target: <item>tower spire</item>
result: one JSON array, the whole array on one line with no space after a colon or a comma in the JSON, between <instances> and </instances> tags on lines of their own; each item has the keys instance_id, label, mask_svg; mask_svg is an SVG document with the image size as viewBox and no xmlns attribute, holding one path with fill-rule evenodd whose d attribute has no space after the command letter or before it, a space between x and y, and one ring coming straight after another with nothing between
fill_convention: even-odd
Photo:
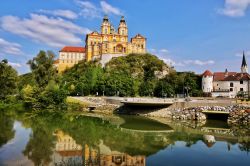
<instances>
[{"instance_id":1,"label":"tower spire","mask_svg":"<svg viewBox=\"0 0 250 166\"><path fill-rule=\"evenodd\" d=\"M248 68L245 55L245 53L243 50L243 56L241 68L241 72L244 73L248 73Z\"/></svg>"},{"instance_id":2,"label":"tower spire","mask_svg":"<svg viewBox=\"0 0 250 166\"><path fill-rule=\"evenodd\" d=\"M247 66L245 55L244 50L243 53L242 66L240 67Z\"/></svg>"}]
</instances>

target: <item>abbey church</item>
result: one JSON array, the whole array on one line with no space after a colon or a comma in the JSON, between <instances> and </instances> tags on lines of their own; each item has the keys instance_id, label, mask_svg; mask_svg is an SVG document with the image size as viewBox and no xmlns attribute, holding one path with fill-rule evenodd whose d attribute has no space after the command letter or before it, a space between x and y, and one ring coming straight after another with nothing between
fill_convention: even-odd
<instances>
[{"instance_id":1,"label":"abbey church","mask_svg":"<svg viewBox=\"0 0 250 166\"><path fill-rule=\"evenodd\" d=\"M59 58L54 64L57 68L59 73L64 71L66 69L72 67L80 61L85 60L89 61L97 59L99 60L103 66L114 57L125 56L131 53L146 53L146 38L139 34L138 34L129 40L128 35L128 28L125 20L123 16L121 17L119 25L116 30L106 15L103 19L100 30L100 32L95 31L91 33L86 35L85 43L85 47L66 46L59 51Z\"/></svg>"},{"instance_id":2,"label":"abbey church","mask_svg":"<svg viewBox=\"0 0 250 166\"><path fill-rule=\"evenodd\" d=\"M124 17L121 18L118 29L116 30L113 25L109 22L109 20L107 16L105 16L102 23L101 28L101 33L99 33L95 31L91 33L86 36L86 42L85 40L86 46L85 45L86 51L86 57L88 61L96 57L103 56L105 56L105 54L118 54L141 53L145 53L146 51L146 38L139 34L134 37L129 41L128 38L128 28L125 20Z\"/></svg>"}]
</instances>

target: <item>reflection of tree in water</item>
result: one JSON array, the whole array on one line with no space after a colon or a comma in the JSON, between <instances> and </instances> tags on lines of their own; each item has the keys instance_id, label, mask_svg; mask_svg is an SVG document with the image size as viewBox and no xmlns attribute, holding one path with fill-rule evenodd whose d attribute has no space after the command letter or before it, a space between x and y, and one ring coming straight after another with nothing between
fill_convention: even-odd
<instances>
[{"instance_id":1,"label":"reflection of tree in water","mask_svg":"<svg viewBox=\"0 0 250 166\"><path fill-rule=\"evenodd\" d=\"M24 155L28 157L28 159L32 160L33 161L35 165L46 165L50 163L51 161L51 155L53 154L54 142L54 137L50 128L50 127L46 124L47 123L39 118L35 118L37 119L31 122L32 131L33 131L30 136L29 142L28 142L24 151L23 152Z\"/></svg>"},{"instance_id":2,"label":"reflection of tree in water","mask_svg":"<svg viewBox=\"0 0 250 166\"><path fill-rule=\"evenodd\" d=\"M14 120L9 116L6 115L2 112L0 112L0 147L5 144L11 139L14 138L15 132L13 129Z\"/></svg>"},{"instance_id":3,"label":"reflection of tree in water","mask_svg":"<svg viewBox=\"0 0 250 166\"><path fill-rule=\"evenodd\" d=\"M190 132L186 131L179 130L172 133L153 133L149 134L137 132L132 133L124 132L120 128L105 121L99 118L87 117L85 116L73 115L69 113L50 113L30 118L27 123L27 118L23 117L23 121L32 128L33 132L27 145L23 153L37 165L45 165L51 162L51 157L53 153L53 149L55 146L55 138L53 134L56 130L60 129L66 134L70 136L75 140L76 144L81 145L83 148L86 144L93 148L98 149L101 139L105 145L110 148L111 151L117 151L128 154L132 156L139 155L143 155L148 156L157 152L162 149L165 149L168 145L173 144L177 141L182 141L186 142L186 146L189 147L196 143L200 140L203 140L203 134L191 134ZM249 144L242 144L242 149L249 151Z\"/></svg>"},{"instance_id":4,"label":"reflection of tree in water","mask_svg":"<svg viewBox=\"0 0 250 166\"><path fill-rule=\"evenodd\" d=\"M55 130L60 129L66 134L70 135L76 142L78 144L82 146L86 144L94 148L97 148L101 140L109 147L113 150L130 154L131 155L148 155L153 154L169 145L169 142L166 135L162 134L159 136L156 134L147 135L144 133L128 133L121 131L121 129L113 125L108 122L98 118L89 117L74 115L70 115L66 113L60 113L54 114L50 113L45 115L39 116L29 119L30 122L27 122L27 118L23 117L25 120L27 125L29 124L33 131L33 133L30 137L29 143L27 145L23 153L35 162L33 163L39 164L46 163L50 161L50 156L52 153L52 148L55 146L53 142L54 139L52 135Z\"/></svg>"},{"instance_id":5,"label":"reflection of tree in water","mask_svg":"<svg viewBox=\"0 0 250 166\"><path fill-rule=\"evenodd\" d=\"M161 139L158 139L157 134L146 135L145 133L139 133L141 132L134 133L130 133L124 132L119 128L107 122L97 118L84 117L80 117L73 123L68 124L67 128L62 129L68 132L76 141L79 145L80 143L83 147L86 143L87 144L93 147L97 147L100 143L100 140L103 140L104 144L111 148L111 150L127 153L131 155L148 155L153 154L169 145L169 143L167 140L163 141L164 134L159 137Z\"/></svg>"},{"instance_id":6,"label":"reflection of tree in water","mask_svg":"<svg viewBox=\"0 0 250 166\"><path fill-rule=\"evenodd\" d=\"M250 142L248 141L244 141L240 143L239 144L239 149L242 151L246 151L248 154L250 151Z\"/></svg>"}]
</instances>

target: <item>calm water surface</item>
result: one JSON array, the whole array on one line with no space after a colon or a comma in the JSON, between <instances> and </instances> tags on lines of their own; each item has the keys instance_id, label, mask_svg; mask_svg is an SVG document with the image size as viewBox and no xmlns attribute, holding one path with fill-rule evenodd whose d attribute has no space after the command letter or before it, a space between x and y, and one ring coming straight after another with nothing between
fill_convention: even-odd
<instances>
[{"instance_id":1,"label":"calm water surface","mask_svg":"<svg viewBox=\"0 0 250 166\"><path fill-rule=\"evenodd\" d=\"M0 112L0 165L8 165L12 166L19 165L61 165L111 166L177 166L190 165L214 166L221 165L229 166L233 165L244 166L250 166L250 130L245 128L229 127L226 122L218 121L207 121L206 123L186 122L172 122L165 119L150 119L132 116L102 116L93 114L89 115L77 115L58 113L48 113L40 115L34 115L19 113L7 113Z\"/></svg>"}]
</instances>

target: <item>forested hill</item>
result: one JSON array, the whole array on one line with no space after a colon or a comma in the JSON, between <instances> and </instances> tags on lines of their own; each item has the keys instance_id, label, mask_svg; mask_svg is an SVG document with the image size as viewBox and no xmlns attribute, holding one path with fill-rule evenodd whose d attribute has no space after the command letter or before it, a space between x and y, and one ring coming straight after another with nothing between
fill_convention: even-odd
<instances>
[{"instance_id":1,"label":"forested hill","mask_svg":"<svg viewBox=\"0 0 250 166\"><path fill-rule=\"evenodd\" d=\"M106 64L105 69L108 72L117 72L122 74L126 74L134 78L142 78L145 80L157 78L162 78L171 71L170 67L157 57L153 55L149 54L129 54L131 55L115 58L114 58L109 62Z\"/></svg>"},{"instance_id":2,"label":"forested hill","mask_svg":"<svg viewBox=\"0 0 250 166\"><path fill-rule=\"evenodd\" d=\"M154 88L158 80L165 77L171 70L169 66L155 56L150 54L129 54L131 55L115 58L113 58L110 62L109 61L103 69L98 61L90 62L85 62L83 61L73 67L74 68L69 69L62 74L62 80L67 84L70 91L72 95L83 94L83 95L94 94L98 93L100 95L104 94L107 95L132 96L139 95L150 95L154 92ZM145 93L145 87L149 88Z\"/></svg>"},{"instance_id":3,"label":"forested hill","mask_svg":"<svg viewBox=\"0 0 250 166\"><path fill-rule=\"evenodd\" d=\"M55 73L55 77L50 77L59 85L60 89L66 91L68 95L96 95L115 96L113 95L122 96L147 96L168 97L172 97L178 94L186 93L188 91L190 96L198 96L202 95L201 88L201 77L191 72L186 72L178 73L162 61L155 56L150 54L132 54L122 57L114 58L103 68L99 62L100 61L93 61L89 62L83 61L59 75ZM26 87L26 85L36 86L36 82L34 78L34 72L19 77L18 89L21 90ZM45 71L42 72L42 76L43 74Z\"/></svg>"}]
</instances>

